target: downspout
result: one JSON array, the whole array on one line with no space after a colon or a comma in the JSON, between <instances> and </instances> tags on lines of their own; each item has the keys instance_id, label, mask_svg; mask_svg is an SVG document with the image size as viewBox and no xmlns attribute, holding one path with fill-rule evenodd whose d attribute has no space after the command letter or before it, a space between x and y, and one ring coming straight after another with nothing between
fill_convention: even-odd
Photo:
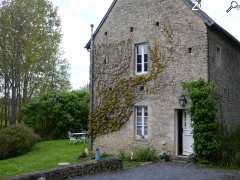
<instances>
[{"instance_id":1,"label":"downspout","mask_svg":"<svg viewBox=\"0 0 240 180\"><path fill-rule=\"evenodd\" d=\"M90 53L90 105L89 110L90 114L93 113L94 105L94 39L93 35L94 25L92 24L90 25L91 29L91 36ZM90 150L93 150L93 139L91 133L90 135L90 143L89 147L90 145ZM91 123L90 121L89 123Z\"/></svg>"}]
</instances>

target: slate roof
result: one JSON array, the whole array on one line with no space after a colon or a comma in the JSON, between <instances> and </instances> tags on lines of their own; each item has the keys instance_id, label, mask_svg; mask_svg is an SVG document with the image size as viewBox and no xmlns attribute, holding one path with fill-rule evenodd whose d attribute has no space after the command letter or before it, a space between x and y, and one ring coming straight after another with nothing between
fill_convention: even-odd
<instances>
[{"instance_id":1,"label":"slate roof","mask_svg":"<svg viewBox=\"0 0 240 180\"><path fill-rule=\"evenodd\" d=\"M200 17L207 26L208 27L213 29L216 30L221 33L228 38L235 44L240 47L240 42L232 35L219 25L203 11L200 9L197 11L192 11ZM111 11L114 7L118 0L114 0L111 5L107 12L98 26L93 35L93 38L95 38L97 34L106 20L109 15ZM184 0L184 1L188 7L192 9L192 8L194 5L194 3L190 0ZM85 47L86 49L90 49L90 40L89 40Z\"/></svg>"}]
</instances>

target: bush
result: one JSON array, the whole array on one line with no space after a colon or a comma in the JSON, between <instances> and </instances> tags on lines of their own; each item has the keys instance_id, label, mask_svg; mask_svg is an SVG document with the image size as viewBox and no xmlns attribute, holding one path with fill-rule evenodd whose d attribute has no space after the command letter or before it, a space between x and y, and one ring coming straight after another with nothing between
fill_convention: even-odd
<instances>
[{"instance_id":1,"label":"bush","mask_svg":"<svg viewBox=\"0 0 240 180\"><path fill-rule=\"evenodd\" d=\"M149 148L144 148L135 150L133 153L133 160L136 161L141 162L156 161L159 159L157 154L155 150L148 147Z\"/></svg>"},{"instance_id":2,"label":"bush","mask_svg":"<svg viewBox=\"0 0 240 180\"><path fill-rule=\"evenodd\" d=\"M240 152L237 152L235 155L234 165L238 167L240 167Z\"/></svg>"},{"instance_id":3,"label":"bush","mask_svg":"<svg viewBox=\"0 0 240 180\"><path fill-rule=\"evenodd\" d=\"M216 121L217 107L216 109L217 101L214 95L215 91L214 87L210 84L200 79L200 80L187 83L184 84L184 88L187 93L186 95L190 98L191 102L190 111L192 117L193 127L194 148L194 152L196 153L197 158L199 162L208 164L209 163L217 163L220 159L220 153L222 142L222 136L219 125Z\"/></svg>"},{"instance_id":4,"label":"bush","mask_svg":"<svg viewBox=\"0 0 240 180\"><path fill-rule=\"evenodd\" d=\"M123 161L130 161L131 160L131 156L130 155L125 153L126 152L121 151L118 156L119 159Z\"/></svg>"},{"instance_id":5,"label":"bush","mask_svg":"<svg viewBox=\"0 0 240 180\"><path fill-rule=\"evenodd\" d=\"M170 155L164 152L165 153L160 154L160 160L164 160L166 162L170 161Z\"/></svg>"},{"instance_id":6,"label":"bush","mask_svg":"<svg viewBox=\"0 0 240 180\"><path fill-rule=\"evenodd\" d=\"M37 98L36 98L23 109L23 115L22 119L24 123L33 128L42 138L49 139L59 139L66 138L69 131L87 131L88 111L88 92L81 90L83 91L61 92L50 92L43 95Z\"/></svg>"},{"instance_id":7,"label":"bush","mask_svg":"<svg viewBox=\"0 0 240 180\"><path fill-rule=\"evenodd\" d=\"M39 139L39 138L31 129L26 127L27 126L20 125L16 125L18 126L14 126L2 129L1 131L0 129L0 142L1 146L0 151L0 159L4 159L21 155L30 151L33 146Z\"/></svg>"},{"instance_id":8,"label":"bush","mask_svg":"<svg viewBox=\"0 0 240 180\"><path fill-rule=\"evenodd\" d=\"M240 132L240 128L237 128L234 132L228 135L225 135L223 143L221 150L222 155L221 158L222 158L221 165L225 167L240 167Z\"/></svg>"}]
</instances>

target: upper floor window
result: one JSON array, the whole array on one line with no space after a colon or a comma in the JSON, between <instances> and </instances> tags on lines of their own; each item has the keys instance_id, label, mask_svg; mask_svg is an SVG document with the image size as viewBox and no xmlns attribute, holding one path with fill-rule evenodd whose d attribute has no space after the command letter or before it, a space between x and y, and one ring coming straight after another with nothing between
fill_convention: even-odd
<instances>
[{"instance_id":1,"label":"upper floor window","mask_svg":"<svg viewBox=\"0 0 240 180\"><path fill-rule=\"evenodd\" d=\"M148 63L149 59L148 44L144 43L145 44L140 44L136 45L136 74L143 74L148 72Z\"/></svg>"},{"instance_id":2,"label":"upper floor window","mask_svg":"<svg viewBox=\"0 0 240 180\"><path fill-rule=\"evenodd\" d=\"M218 60L219 59L220 61L222 53L221 51L221 47L217 46L219 47L216 47L216 59Z\"/></svg>"},{"instance_id":3,"label":"upper floor window","mask_svg":"<svg viewBox=\"0 0 240 180\"><path fill-rule=\"evenodd\" d=\"M216 64L217 66L221 66L222 60L222 48L219 46L217 46L216 49L216 56L215 54Z\"/></svg>"}]
</instances>

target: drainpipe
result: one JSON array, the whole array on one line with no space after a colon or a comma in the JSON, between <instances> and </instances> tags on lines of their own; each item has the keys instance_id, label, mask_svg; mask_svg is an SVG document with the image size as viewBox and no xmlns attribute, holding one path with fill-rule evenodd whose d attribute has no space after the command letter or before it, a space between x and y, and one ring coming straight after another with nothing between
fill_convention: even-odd
<instances>
[{"instance_id":1,"label":"drainpipe","mask_svg":"<svg viewBox=\"0 0 240 180\"><path fill-rule=\"evenodd\" d=\"M89 109L90 115L93 111L94 105L94 39L93 35L94 25L92 24L90 25L91 29L91 36L90 53L90 105ZM91 135L90 136L90 149L93 150L93 139Z\"/></svg>"}]
</instances>

